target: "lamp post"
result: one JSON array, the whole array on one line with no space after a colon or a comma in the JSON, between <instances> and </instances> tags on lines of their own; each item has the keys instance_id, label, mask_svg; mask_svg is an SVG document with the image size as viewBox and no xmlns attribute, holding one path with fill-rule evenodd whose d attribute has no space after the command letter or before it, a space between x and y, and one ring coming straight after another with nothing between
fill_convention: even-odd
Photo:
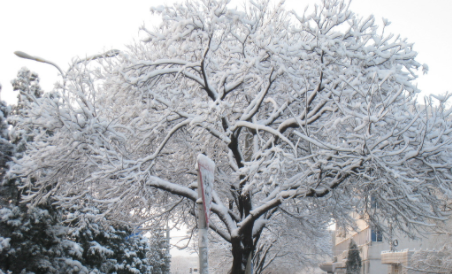
<instances>
[{"instance_id":1,"label":"lamp post","mask_svg":"<svg viewBox=\"0 0 452 274\"><path fill-rule=\"evenodd\" d=\"M21 51L15 51L14 54L19 57L21 58L33 60L35 61L44 63L49 64L57 68L61 74L62 75L64 75L62 70L61 70L59 66L52 62L36 56L32 56L28 54Z\"/></svg>"},{"instance_id":2,"label":"lamp post","mask_svg":"<svg viewBox=\"0 0 452 274\"><path fill-rule=\"evenodd\" d=\"M120 52L120 51L116 49L112 49L104 53L90 56L73 63L66 72L67 73L63 73L62 69L56 64L55 63L40 57L34 56L31 55L21 51L15 51L14 54L18 57L35 61L52 65L53 66L59 71L63 79L63 83L62 88L64 93L66 89L66 83L67 75L74 67L83 62L87 62L98 59L103 58L108 58L117 56Z\"/></svg>"},{"instance_id":3,"label":"lamp post","mask_svg":"<svg viewBox=\"0 0 452 274\"><path fill-rule=\"evenodd\" d=\"M65 80L66 76L58 65L55 64L55 63L40 57L30 55L24 52L20 51L15 51L14 54L19 57L22 58L31 60L44 63L49 64L53 66L58 69L58 70L61 74L64 80ZM90 61L95 60L101 58L108 58L117 56L120 52L120 51L116 49L112 49L104 53L90 56L80 60L76 62L69 68L67 72L68 72L75 66L85 61Z\"/></svg>"}]
</instances>

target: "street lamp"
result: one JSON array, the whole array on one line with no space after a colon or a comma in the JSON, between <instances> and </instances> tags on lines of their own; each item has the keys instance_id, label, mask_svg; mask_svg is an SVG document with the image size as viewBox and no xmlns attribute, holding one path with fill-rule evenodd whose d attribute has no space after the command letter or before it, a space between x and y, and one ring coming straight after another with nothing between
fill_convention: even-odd
<instances>
[{"instance_id":1,"label":"street lamp","mask_svg":"<svg viewBox=\"0 0 452 274\"><path fill-rule=\"evenodd\" d=\"M63 73L63 72L59 66L52 62L39 57L30 55L21 51L15 51L14 54L19 57L21 58L28 59L52 65L53 66L58 69L59 73L60 72L63 79L63 91L67 90L66 89L66 85L67 75L74 67L83 62L87 62L98 59L103 58L108 58L117 56L120 52L120 50L114 49L104 52L105 53L90 56L73 63L66 72L67 73Z\"/></svg>"},{"instance_id":2,"label":"street lamp","mask_svg":"<svg viewBox=\"0 0 452 274\"><path fill-rule=\"evenodd\" d=\"M21 58L33 60L35 61L49 64L55 67L60 71L61 75L64 75L62 71L59 66L52 62L39 57L33 56L30 55L21 51L15 51L14 54L19 57Z\"/></svg>"},{"instance_id":3,"label":"street lamp","mask_svg":"<svg viewBox=\"0 0 452 274\"><path fill-rule=\"evenodd\" d=\"M95 60L101 58L108 58L117 56L120 52L120 51L116 49L112 49L104 53L90 56L78 61L71 66L68 70L68 72L76 65L77 65L82 62ZM33 60L35 61L49 64L57 68L61 74L64 79L65 75L59 66L52 62L36 56L32 56L28 54L21 51L16 51L13 53L17 56L21 58Z\"/></svg>"}]
</instances>

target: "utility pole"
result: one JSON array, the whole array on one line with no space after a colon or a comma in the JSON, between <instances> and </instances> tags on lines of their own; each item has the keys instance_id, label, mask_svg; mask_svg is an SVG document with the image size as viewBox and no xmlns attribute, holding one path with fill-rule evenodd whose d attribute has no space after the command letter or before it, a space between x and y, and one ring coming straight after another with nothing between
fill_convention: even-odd
<instances>
[{"instance_id":1,"label":"utility pole","mask_svg":"<svg viewBox=\"0 0 452 274\"><path fill-rule=\"evenodd\" d=\"M199 258L199 262L200 274L208 274L208 234L204 213L202 201L203 200L199 199L197 200L198 212L198 238ZM200 188L198 188L198 194L200 194Z\"/></svg>"}]
</instances>

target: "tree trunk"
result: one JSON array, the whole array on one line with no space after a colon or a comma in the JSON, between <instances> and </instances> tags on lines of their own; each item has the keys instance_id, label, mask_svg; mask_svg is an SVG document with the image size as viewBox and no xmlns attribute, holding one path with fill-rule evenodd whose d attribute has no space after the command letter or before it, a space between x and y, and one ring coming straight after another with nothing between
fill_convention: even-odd
<instances>
[{"instance_id":1,"label":"tree trunk","mask_svg":"<svg viewBox=\"0 0 452 274\"><path fill-rule=\"evenodd\" d=\"M254 224L254 221L245 227L240 227L240 232L231 237L233 264L230 273L233 274L252 274L252 261L254 250L254 244L252 232ZM246 218L249 215L252 208L251 196L249 193L242 195L245 184L245 178L242 174L240 178L241 181L239 191L238 208L242 219ZM253 146L249 136L246 136L245 141L245 161L251 161L252 152L248 149ZM240 167L244 167L239 157L236 164ZM239 150L233 147L232 152ZM249 266L248 264L249 260L251 260Z\"/></svg>"},{"instance_id":2,"label":"tree trunk","mask_svg":"<svg viewBox=\"0 0 452 274\"><path fill-rule=\"evenodd\" d=\"M232 244L232 248L233 262L230 274L245 274L245 270L246 268L247 262L250 252L250 250L245 249L243 245L244 245L243 241L238 237L236 237L231 240Z\"/></svg>"},{"instance_id":3,"label":"tree trunk","mask_svg":"<svg viewBox=\"0 0 452 274\"><path fill-rule=\"evenodd\" d=\"M243 230L243 234L238 235L231 238L232 249L233 261L232 267L230 273L233 274L252 274L252 272L246 273L246 269L247 265L249 259L253 257L254 249L252 234L252 230L253 224Z\"/></svg>"}]
</instances>

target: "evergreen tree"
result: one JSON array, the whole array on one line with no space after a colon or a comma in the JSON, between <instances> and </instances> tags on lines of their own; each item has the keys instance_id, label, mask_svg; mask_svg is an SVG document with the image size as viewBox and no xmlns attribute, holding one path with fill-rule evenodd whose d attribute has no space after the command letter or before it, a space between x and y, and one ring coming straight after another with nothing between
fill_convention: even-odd
<instances>
[{"instance_id":1,"label":"evergreen tree","mask_svg":"<svg viewBox=\"0 0 452 274\"><path fill-rule=\"evenodd\" d=\"M66 215L66 222L70 224L70 228L68 234L69 239L76 242L81 248L82 255L80 259L83 265L90 269L94 273L113 273L122 274L143 273L152 274L152 267L146 255L150 252L149 245L142 235L132 235L133 231L130 226L123 224L110 225L97 208L89 206L73 206L70 213Z\"/></svg>"},{"instance_id":2,"label":"evergreen tree","mask_svg":"<svg viewBox=\"0 0 452 274\"><path fill-rule=\"evenodd\" d=\"M13 126L11 133L10 131L11 141L16 145L15 157L21 158L21 154L25 151L26 144L33 141L34 135L39 133L36 128L17 129L15 126L18 120L27 118L31 109L31 105L37 102L44 94L39 84L39 75L25 68L21 68L17 74L17 78L11 81L14 91L18 91L18 103L12 110L13 116L8 120Z\"/></svg>"},{"instance_id":3,"label":"evergreen tree","mask_svg":"<svg viewBox=\"0 0 452 274\"><path fill-rule=\"evenodd\" d=\"M10 142L8 136L8 126L6 120L11 110L11 108L4 102L0 100L0 207L6 206L12 202L11 197L15 197L16 193L11 193L14 189L5 184L2 184L3 179L7 170L7 162L10 161L12 156L14 152L14 146ZM0 95L2 88L0 84Z\"/></svg>"},{"instance_id":4,"label":"evergreen tree","mask_svg":"<svg viewBox=\"0 0 452 274\"><path fill-rule=\"evenodd\" d=\"M346 273L349 274L360 274L361 269L362 265L362 261L360 255L358 247L355 242L351 239L350 242L349 248L346 265Z\"/></svg>"},{"instance_id":5,"label":"evergreen tree","mask_svg":"<svg viewBox=\"0 0 452 274\"><path fill-rule=\"evenodd\" d=\"M8 245L4 245L0 253L0 269L6 272L8 270L14 273L20 273L24 271L35 273L78 273L82 269L81 264L73 259L73 256L67 257L65 249L69 248L73 249L76 244L65 239L66 228L58 224L57 215L43 208L37 207L27 210L22 206L10 206L0 209L0 214L1 218L0 222L1 238ZM69 260L74 262L68 265Z\"/></svg>"},{"instance_id":6,"label":"evergreen tree","mask_svg":"<svg viewBox=\"0 0 452 274\"><path fill-rule=\"evenodd\" d=\"M36 100L36 98L40 98L43 94L43 90L41 88L39 84L40 80L38 74L34 72L31 72L28 68L22 67L17 74L17 78L11 81L12 86L14 91L19 91L18 99L18 103L15 109L16 114L21 110L26 109L27 101L31 102Z\"/></svg>"},{"instance_id":7,"label":"evergreen tree","mask_svg":"<svg viewBox=\"0 0 452 274\"><path fill-rule=\"evenodd\" d=\"M49 203L43 204L38 207L30 207L26 204L20 202L23 192L20 180L10 180L5 176L8 162L14 157L19 159L28 142L33 140L33 129L29 129L15 132L14 127L14 119L20 119L21 115L30 109L29 105L41 97L42 91L39 85L39 77L24 67L19 72L17 78L12 81L14 89L19 91L19 104L14 108L12 120L13 129L9 132L5 119L11 111L11 107L7 107L5 103L1 102L0 139L0 149L1 189L0 196L1 200L0 219L0 269L5 272L20 273L24 271L28 273L82 273L84 269L78 262L64 256L66 247L75 245L69 241L65 240L66 229L59 224L60 215L58 210ZM9 135L13 138L8 139Z\"/></svg>"},{"instance_id":8,"label":"evergreen tree","mask_svg":"<svg viewBox=\"0 0 452 274\"><path fill-rule=\"evenodd\" d=\"M63 212L50 202L33 207L22 200L27 193L21 180L10 180L4 179L1 185L0 200L0 273L9 271L13 273L93 273L115 273L120 274L143 273L152 273L152 265L146 255L151 252L147 240L141 235L132 235L134 231L127 225L110 225L96 207L83 204L74 205L70 210ZM13 110L4 103L0 101L0 179L3 179L7 169L7 164L13 157L21 158L27 146L33 145L33 139L40 131L34 128L16 128L17 121L21 119L28 119L32 104L39 104L39 100L43 97L52 97L56 98L56 94L48 93L44 94L40 88L38 75L23 67L19 72L17 78L12 81L14 89L19 91L18 104ZM13 127L9 133L6 118L11 111L14 115L9 120ZM162 269L160 256L156 264ZM169 260L167 266L169 271Z\"/></svg>"},{"instance_id":9,"label":"evergreen tree","mask_svg":"<svg viewBox=\"0 0 452 274\"><path fill-rule=\"evenodd\" d=\"M159 228L161 229L156 229L152 231L151 239L149 239L151 248L150 252L148 257L153 264L153 274L169 274L170 268L171 257L169 252L170 250L170 246L169 239L165 233L167 230Z\"/></svg>"}]
</instances>

